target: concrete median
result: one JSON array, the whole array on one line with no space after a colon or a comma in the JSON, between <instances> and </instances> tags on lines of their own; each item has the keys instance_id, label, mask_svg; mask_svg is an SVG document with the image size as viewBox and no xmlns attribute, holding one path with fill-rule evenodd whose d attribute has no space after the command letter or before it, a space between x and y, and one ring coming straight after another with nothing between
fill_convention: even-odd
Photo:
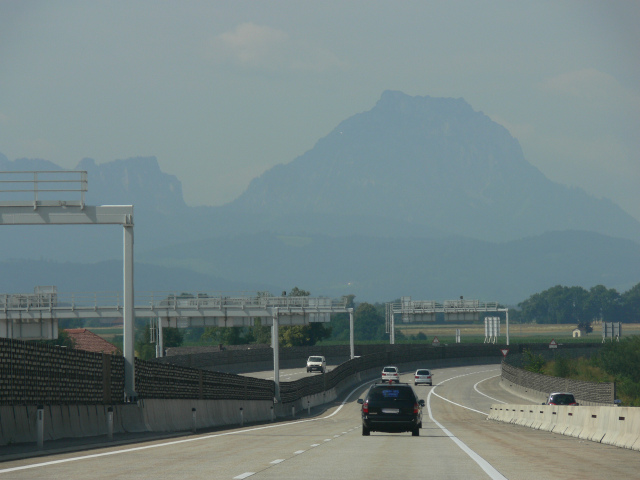
<instances>
[{"instance_id":1,"label":"concrete median","mask_svg":"<svg viewBox=\"0 0 640 480\"><path fill-rule=\"evenodd\" d=\"M586 406L516 405L502 404L493 404L487 419L526 426L532 428L597 442L640 451L640 408L630 407Z\"/></svg>"}]
</instances>

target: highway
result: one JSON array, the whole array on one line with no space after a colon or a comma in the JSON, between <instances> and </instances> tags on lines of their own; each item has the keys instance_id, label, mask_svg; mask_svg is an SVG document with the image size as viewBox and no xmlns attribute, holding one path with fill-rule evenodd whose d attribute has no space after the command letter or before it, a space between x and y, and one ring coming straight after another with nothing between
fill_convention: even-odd
<instances>
[{"instance_id":1,"label":"highway","mask_svg":"<svg viewBox=\"0 0 640 480\"><path fill-rule=\"evenodd\" d=\"M359 386L319 414L309 417L304 413L293 419L267 424L121 446L10 461L0 464L0 479L175 479L249 479L253 480L314 479L394 480L434 478L441 479L564 479L638 478L639 452L487 420L490 404L503 402L518 403L523 401L500 387L498 364L434 369L434 386L415 386L420 397L426 401L420 437L412 437L410 433L392 434L373 432L368 438L361 435L360 407L356 402L369 383ZM411 381L413 372L403 372L402 381Z\"/></svg>"}]
</instances>

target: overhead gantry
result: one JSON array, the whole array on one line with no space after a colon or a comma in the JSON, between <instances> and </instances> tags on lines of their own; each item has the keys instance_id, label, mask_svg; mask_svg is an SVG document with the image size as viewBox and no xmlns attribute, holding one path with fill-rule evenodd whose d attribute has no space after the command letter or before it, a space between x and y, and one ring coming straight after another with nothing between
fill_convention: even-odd
<instances>
[{"instance_id":1,"label":"overhead gantry","mask_svg":"<svg viewBox=\"0 0 640 480\"><path fill-rule=\"evenodd\" d=\"M65 294L54 289L36 289L33 294L14 294L0 295L0 336L20 338L23 331L38 333L27 338L57 338L57 320L63 318L123 318L124 328L123 344L125 369L125 396L127 400L136 399L135 378L134 321L136 317L156 318L159 332L165 327L212 326L253 326L257 317L272 328L276 398L279 398L279 362L278 329L280 325L298 325L317 322L329 322L331 313L348 313L350 322L350 355L354 358L354 327L353 308L347 308L346 298L336 301L326 298L286 296L280 297L259 294L234 296L202 293L190 294L168 294L154 293L138 296L138 306L134 306L133 269L133 206L89 206L84 203L87 190L87 171L34 171L28 172L0 172L0 225L122 225L124 229L123 252L123 295L95 294ZM4 200L9 195L13 200Z\"/></svg>"},{"instance_id":2,"label":"overhead gantry","mask_svg":"<svg viewBox=\"0 0 640 480\"><path fill-rule=\"evenodd\" d=\"M508 309L495 302L484 302L477 300L466 300L461 297L459 300L448 300L441 303L434 301L413 301L410 296L404 296L397 302L390 302L386 304L386 333L390 333L390 343L395 344L395 314L401 315L402 323L431 322L436 322L436 314L443 313L445 322L462 322L477 321L479 313L500 312L505 312L506 318L506 344L509 345L509 322Z\"/></svg>"},{"instance_id":3,"label":"overhead gantry","mask_svg":"<svg viewBox=\"0 0 640 480\"><path fill-rule=\"evenodd\" d=\"M31 171L29 172L0 172L0 225L122 225L124 230L123 285L124 298L122 315L124 322L123 352L125 361L125 395L135 398L134 369L134 318L133 293L133 206L89 206L85 204L85 194L87 190L87 171ZM10 196L13 200L4 200ZM53 334L57 337L57 330Z\"/></svg>"}]
</instances>

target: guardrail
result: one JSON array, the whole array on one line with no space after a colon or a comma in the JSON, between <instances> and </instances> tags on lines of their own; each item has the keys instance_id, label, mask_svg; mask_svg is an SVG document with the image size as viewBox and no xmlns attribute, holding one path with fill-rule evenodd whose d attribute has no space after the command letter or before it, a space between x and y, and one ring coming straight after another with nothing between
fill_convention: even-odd
<instances>
[{"instance_id":1,"label":"guardrail","mask_svg":"<svg viewBox=\"0 0 640 480\"><path fill-rule=\"evenodd\" d=\"M48 201L60 205L67 205L85 207L85 195L88 189L87 171L74 171L58 170L56 171L0 171L0 206L33 206L34 210ZM9 197L13 200L5 200Z\"/></svg>"}]
</instances>

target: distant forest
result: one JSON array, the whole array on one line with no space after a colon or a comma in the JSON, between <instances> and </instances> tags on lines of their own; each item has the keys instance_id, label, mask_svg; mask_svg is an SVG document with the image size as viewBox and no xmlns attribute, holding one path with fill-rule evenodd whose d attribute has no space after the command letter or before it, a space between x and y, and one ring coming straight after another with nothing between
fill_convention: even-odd
<instances>
[{"instance_id":1,"label":"distant forest","mask_svg":"<svg viewBox=\"0 0 640 480\"><path fill-rule=\"evenodd\" d=\"M533 295L526 300L518 304L519 309L510 314L510 320L519 323L554 324L574 324L580 328L584 328L589 332L592 321L632 323L640 322L640 282L627 291L621 294L614 289L609 289L602 285L597 285L588 290L581 287L569 287L558 285Z\"/></svg>"}]
</instances>

